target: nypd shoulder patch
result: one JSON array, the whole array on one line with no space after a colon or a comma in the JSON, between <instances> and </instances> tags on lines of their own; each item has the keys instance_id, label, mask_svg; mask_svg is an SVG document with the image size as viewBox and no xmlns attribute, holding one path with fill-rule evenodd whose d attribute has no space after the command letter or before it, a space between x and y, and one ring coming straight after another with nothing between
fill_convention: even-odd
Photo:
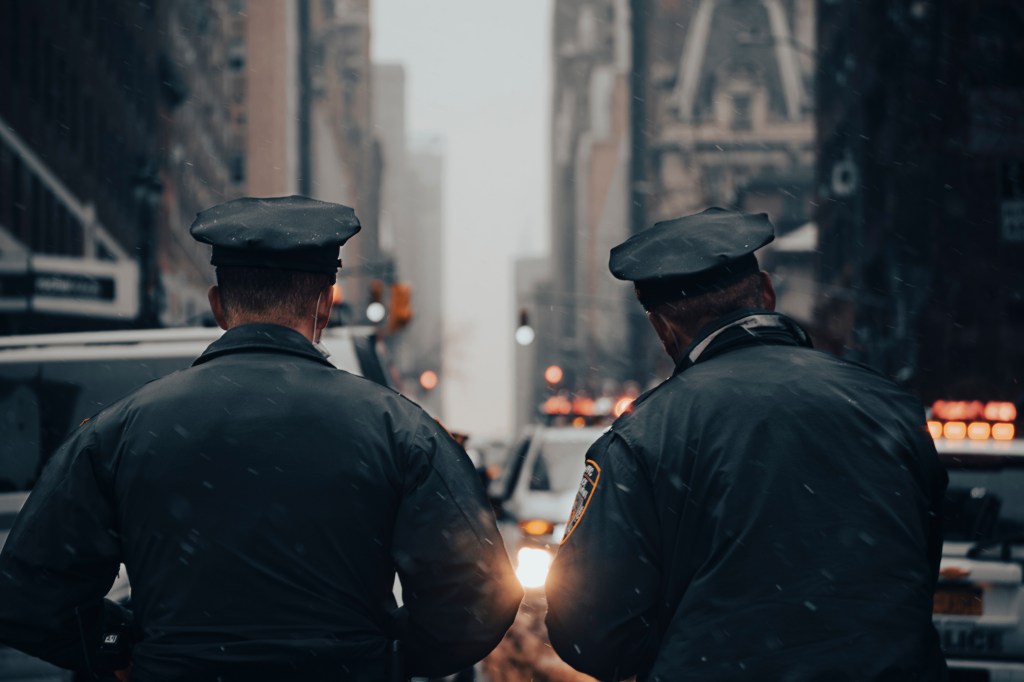
<instances>
[{"instance_id":1,"label":"nypd shoulder patch","mask_svg":"<svg viewBox=\"0 0 1024 682\"><path fill-rule=\"evenodd\" d=\"M596 490L601 474L601 470L599 466L594 460L588 459L580 485L577 492L561 543L565 543L582 519Z\"/></svg>"}]
</instances>

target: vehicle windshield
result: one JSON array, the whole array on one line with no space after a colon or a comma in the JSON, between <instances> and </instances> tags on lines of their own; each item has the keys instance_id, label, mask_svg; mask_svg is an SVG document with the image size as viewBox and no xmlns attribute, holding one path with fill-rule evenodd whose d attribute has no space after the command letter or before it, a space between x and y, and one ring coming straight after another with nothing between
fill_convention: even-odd
<instances>
[{"instance_id":1,"label":"vehicle windshield","mask_svg":"<svg viewBox=\"0 0 1024 682\"><path fill-rule=\"evenodd\" d=\"M530 491L545 491L559 493L574 491L579 485L584 467L584 456L590 443L572 442L544 442L532 468L529 485Z\"/></svg>"},{"instance_id":2,"label":"vehicle windshield","mask_svg":"<svg viewBox=\"0 0 1024 682\"><path fill-rule=\"evenodd\" d=\"M944 532L946 541L975 542L1024 534L1024 469L1016 461L1012 467L1000 460L994 459L981 465L965 466L947 462L949 484L944 504Z\"/></svg>"}]
</instances>

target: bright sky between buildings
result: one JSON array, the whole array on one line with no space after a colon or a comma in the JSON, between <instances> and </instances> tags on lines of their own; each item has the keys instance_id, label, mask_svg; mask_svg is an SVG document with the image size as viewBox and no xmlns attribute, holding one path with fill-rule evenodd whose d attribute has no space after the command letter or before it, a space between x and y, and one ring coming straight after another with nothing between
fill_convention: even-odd
<instances>
[{"instance_id":1,"label":"bright sky between buildings","mask_svg":"<svg viewBox=\"0 0 1024 682\"><path fill-rule=\"evenodd\" d=\"M528 0L513 2L481 2L474 0L379 0L373 3L372 51L375 62L398 62L406 67L408 132L412 138L433 134L442 137L445 158L444 339L445 423L478 437L507 437L512 424L514 303L512 265L515 257L547 251L550 90L550 0Z\"/></svg>"}]
</instances>

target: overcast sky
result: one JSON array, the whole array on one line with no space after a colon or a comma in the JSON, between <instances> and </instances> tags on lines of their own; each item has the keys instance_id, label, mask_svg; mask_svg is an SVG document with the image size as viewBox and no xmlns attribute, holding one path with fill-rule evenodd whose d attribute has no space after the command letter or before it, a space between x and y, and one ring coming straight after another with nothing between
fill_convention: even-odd
<instances>
[{"instance_id":1,"label":"overcast sky","mask_svg":"<svg viewBox=\"0 0 1024 682\"><path fill-rule=\"evenodd\" d=\"M478 437L511 437L513 394L513 334L516 315L513 298L513 263L516 256L542 254L548 250L548 133L550 86L550 0L516 0L512 2L481 2L477 0L373 0L373 61L403 63L406 69L408 126L411 136L441 136L445 155L445 380L445 424Z\"/></svg>"}]
</instances>

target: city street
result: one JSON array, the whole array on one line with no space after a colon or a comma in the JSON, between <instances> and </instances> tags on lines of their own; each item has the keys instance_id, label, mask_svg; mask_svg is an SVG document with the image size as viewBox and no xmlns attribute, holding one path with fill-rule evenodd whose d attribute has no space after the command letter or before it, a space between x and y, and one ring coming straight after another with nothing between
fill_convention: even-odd
<instances>
[{"instance_id":1,"label":"city street","mask_svg":"<svg viewBox=\"0 0 1024 682\"><path fill-rule=\"evenodd\" d=\"M1024 682L1024 4L1018 0L532 0L0 0L0 682L243 681L585 682L636 673L636 679L939 680L954 682Z\"/></svg>"}]
</instances>

